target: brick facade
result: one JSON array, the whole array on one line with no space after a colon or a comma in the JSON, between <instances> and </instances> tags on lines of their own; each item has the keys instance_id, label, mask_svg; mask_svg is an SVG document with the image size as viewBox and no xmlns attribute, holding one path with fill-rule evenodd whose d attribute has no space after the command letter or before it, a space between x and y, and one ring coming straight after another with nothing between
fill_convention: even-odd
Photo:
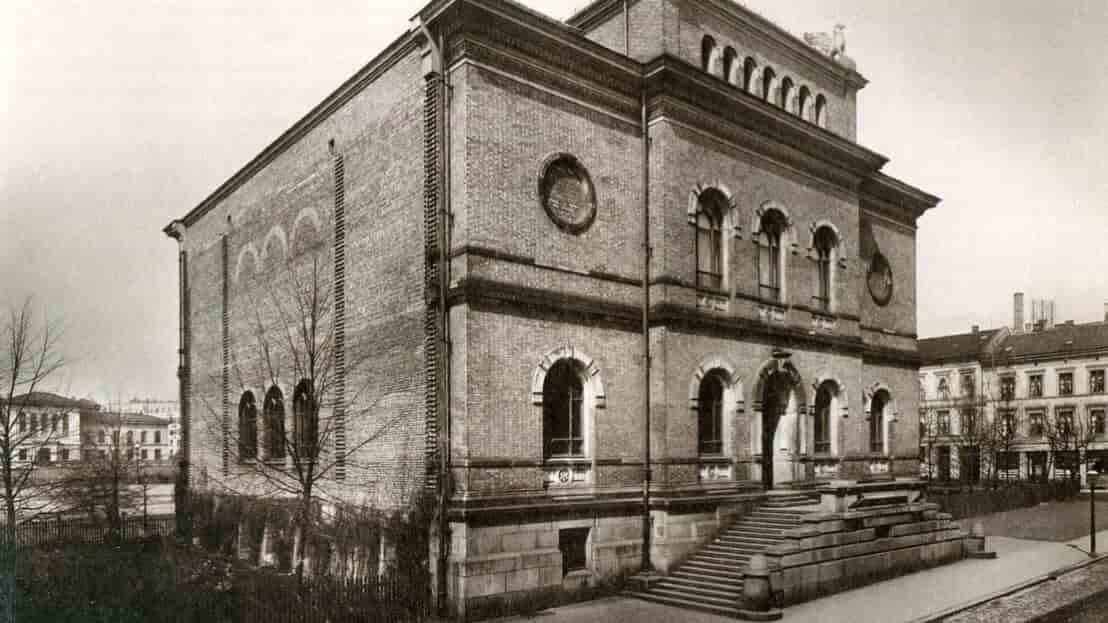
<instances>
[{"instance_id":1,"label":"brick facade","mask_svg":"<svg viewBox=\"0 0 1108 623\"><path fill-rule=\"evenodd\" d=\"M303 271L312 256L334 263L334 162L327 143L345 159L345 355L365 364L346 379L347 394L364 387L346 418L350 442L384 420L399 422L368 446L334 490L401 506L436 463L427 447L449 447L448 559L446 588L456 612L473 615L514 599L590 585L637 569L640 547L644 409L649 399L653 482L653 560L663 571L758 499L770 463L776 486L917 474L915 303L915 220L938 199L879 173L886 159L854 143L854 97L865 78L742 8L712 1L643 0L631 3L631 56L624 52L620 2L596 2L571 21L583 33L506 2L435 2L420 15L431 34L445 42L443 64L421 31L413 29L184 219L188 272L188 369L194 473L218 473L218 430L201 423L220 401L221 317L227 316L232 368L251 362L251 323L274 312L263 302L279 286L281 261ZM830 132L699 69L700 38L708 34L829 95ZM543 209L540 183L545 165L567 153L586 171L596 195L595 220L583 231L569 234ZM580 379L581 453L551 459L544 440L544 379L559 362L568 362ZM699 287L695 252L698 197L712 188L725 195L721 288ZM762 218L769 210L782 213L782 300L768 300L758 291ZM698 454L698 386L707 374L723 375L722 453ZM649 190L651 388L643 388L642 288L644 187ZM825 225L835 231L830 309L817 307L815 231ZM831 452L816 456L812 440L817 388L826 380L837 389L830 418ZM441 317L436 298L440 200L448 212L448 311ZM894 289L886 306L875 303L866 282L878 254L890 265ZM773 398L783 411L770 462L760 461L764 402ZM874 396L885 402L882 450L871 451L869 419ZM566 537L588 527L583 569L570 568ZM262 379L231 374L231 401L248 387L260 398L266 387ZM441 67L447 67L448 95L427 94ZM644 102L651 146L648 171L642 168ZM441 119L424 113L430 105L449 107ZM448 397L434 384L448 371ZM223 239L228 248L227 267L219 259ZM226 274L227 309L220 308ZM788 392L766 389L787 381Z\"/></svg>"}]
</instances>

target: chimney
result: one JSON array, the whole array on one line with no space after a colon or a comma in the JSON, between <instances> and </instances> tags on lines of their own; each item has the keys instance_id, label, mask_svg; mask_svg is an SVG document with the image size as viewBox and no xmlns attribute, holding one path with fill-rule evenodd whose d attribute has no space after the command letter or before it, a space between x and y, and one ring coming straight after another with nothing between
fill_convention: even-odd
<instances>
[{"instance_id":1,"label":"chimney","mask_svg":"<svg viewBox=\"0 0 1108 623\"><path fill-rule=\"evenodd\" d=\"M1018 332L1024 328L1024 295L1021 291L1014 294L1014 303L1013 330ZM1108 303L1106 303L1106 318L1108 318Z\"/></svg>"},{"instance_id":2,"label":"chimney","mask_svg":"<svg viewBox=\"0 0 1108 623\"><path fill-rule=\"evenodd\" d=\"M971 334L975 334L979 333L980 327L979 329L979 325L974 324L976 325L972 325L971 330Z\"/></svg>"}]
</instances>

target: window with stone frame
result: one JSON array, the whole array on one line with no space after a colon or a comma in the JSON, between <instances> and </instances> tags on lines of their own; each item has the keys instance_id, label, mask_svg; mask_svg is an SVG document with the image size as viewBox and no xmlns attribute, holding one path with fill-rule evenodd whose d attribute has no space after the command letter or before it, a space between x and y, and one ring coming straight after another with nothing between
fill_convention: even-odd
<instances>
[{"instance_id":1,"label":"window with stone frame","mask_svg":"<svg viewBox=\"0 0 1108 623\"><path fill-rule=\"evenodd\" d=\"M1074 413L1072 408L1067 407L1063 408L1057 408L1055 411L1057 433L1064 437L1068 437L1074 433Z\"/></svg>"},{"instance_id":2,"label":"window with stone frame","mask_svg":"<svg viewBox=\"0 0 1108 623\"><path fill-rule=\"evenodd\" d=\"M1000 399L1006 401L1015 400L1015 382L1016 380L1014 376L1004 376L1000 378Z\"/></svg>"},{"instance_id":3,"label":"window with stone frame","mask_svg":"<svg viewBox=\"0 0 1108 623\"><path fill-rule=\"evenodd\" d=\"M1029 423L1028 430L1029 437L1040 438L1044 435L1045 429L1045 425L1044 414L1041 412L1033 412L1028 415L1028 421Z\"/></svg>"},{"instance_id":4,"label":"window with stone frame","mask_svg":"<svg viewBox=\"0 0 1108 623\"><path fill-rule=\"evenodd\" d=\"M60 451L60 456L59 460L63 462L69 461L70 457L69 449L63 447Z\"/></svg>"},{"instance_id":5,"label":"window with stone frame","mask_svg":"<svg viewBox=\"0 0 1108 623\"><path fill-rule=\"evenodd\" d=\"M762 216L761 221L758 247L759 251L758 273L759 277L759 296L763 299L776 302L781 302L782 298L783 274L782 259L782 238L786 228L786 221L784 216L780 211L770 209Z\"/></svg>"},{"instance_id":6,"label":"window with stone frame","mask_svg":"<svg viewBox=\"0 0 1108 623\"><path fill-rule=\"evenodd\" d=\"M696 275L696 285L700 288L721 289L725 287L724 270L724 219L728 206L727 198L718 189L707 189L698 197L698 209L696 217L696 230L695 253L697 270Z\"/></svg>"},{"instance_id":7,"label":"window with stone frame","mask_svg":"<svg viewBox=\"0 0 1108 623\"><path fill-rule=\"evenodd\" d=\"M817 268L817 291L814 297L817 308L821 311L830 313L832 305L832 255L839 242L834 232L830 227L822 226L817 231L815 235L815 244Z\"/></svg>"},{"instance_id":8,"label":"window with stone frame","mask_svg":"<svg viewBox=\"0 0 1108 623\"><path fill-rule=\"evenodd\" d=\"M23 448L18 450L18 460L22 461L26 461L27 459L27 449Z\"/></svg>"},{"instance_id":9,"label":"window with stone frame","mask_svg":"<svg viewBox=\"0 0 1108 623\"><path fill-rule=\"evenodd\" d=\"M1058 395L1073 395L1073 372L1062 372L1058 374Z\"/></svg>"},{"instance_id":10,"label":"window with stone frame","mask_svg":"<svg viewBox=\"0 0 1108 623\"><path fill-rule=\"evenodd\" d=\"M154 431L154 443L156 444L160 444L161 442L161 431ZM256 427L256 422L255 425Z\"/></svg>"},{"instance_id":11,"label":"window with stone frame","mask_svg":"<svg viewBox=\"0 0 1108 623\"><path fill-rule=\"evenodd\" d=\"M974 399L976 392L976 385L974 377L972 374L962 374L960 380L961 397L969 399Z\"/></svg>"},{"instance_id":12,"label":"window with stone frame","mask_svg":"<svg viewBox=\"0 0 1108 623\"><path fill-rule=\"evenodd\" d=\"M17 423L18 433L22 434L25 433L27 424L26 423L27 418L25 412L20 412L17 416Z\"/></svg>"},{"instance_id":13,"label":"window with stone frame","mask_svg":"<svg viewBox=\"0 0 1108 623\"><path fill-rule=\"evenodd\" d=\"M256 403L253 392L248 390L244 392L240 398L238 410L238 452L240 461L251 461L257 459L257 414ZM155 444L160 443L160 431L155 431Z\"/></svg>"},{"instance_id":14,"label":"window with stone frame","mask_svg":"<svg viewBox=\"0 0 1108 623\"><path fill-rule=\"evenodd\" d=\"M1106 412L1104 408L1094 408L1090 410L1090 421L1093 434L1098 436L1102 436L1106 434Z\"/></svg>"},{"instance_id":15,"label":"window with stone frame","mask_svg":"<svg viewBox=\"0 0 1108 623\"><path fill-rule=\"evenodd\" d=\"M937 395L939 400L949 400L950 394L949 382L947 378L940 378L938 382L937 391Z\"/></svg>"},{"instance_id":16,"label":"window with stone frame","mask_svg":"<svg viewBox=\"0 0 1108 623\"><path fill-rule=\"evenodd\" d=\"M1105 369L1097 369L1089 371L1089 393L1095 394L1104 393L1105 391Z\"/></svg>"},{"instance_id":17,"label":"window with stone frame","mask_svg":"<svg viewBox=\"0 0 1108 623\"><path fill-rule=\"evenodd\" d=\"M1042 374L1031 374L1028 378L1028 396L1032 398L1043 397L1043 379Z\"/></svg>"},{"instance_id":18,"label":"window with stone frame","mask_svg":"<svg viewBox=\"0 0 1108 623\"><path fill-rule=\"evenodd\" d=\"M1009 438L1014 437L1017 433L1017 426L1015 409L1006 409L998 411L1002 427L1002 433Z\"/></svg>"},{"instance_id":19,"label":"window with stone frame","mask_svg":"<svg viewBox=\"0 0 1108 623\"><path fill-rule=\"evenodd\" d=\"M815 415L813 424L814 450L815 454L831 454L831 435L832 401L836 387L831 381L826 381L820 385L816 394Z\"/></svg>"},{"instance_id":20,"label":"window with stone frame","mask_svg":"<svg viewBox=\"0 0 1108 623\"><path fill-rule=\"evenodd\" d=\"M569 360L561 360L551 367L546 376L543 389L543 442L545 458L572 458L585 456L584 408L583 381L575 363Z\"/></svg>"},{"instance_id":21,"label":"window with stone frame","mask_svg":"<svg viewBox=\"0 0 1108 623\"><path fill-rule=\"evenodd\" d=\"M947 410L938 410L936 414L937 434L944 436L951 434L951 429L950 412Z\"/></svg>"},{"instance_id":22,"label":"window with stone frame","mask_svg":"<svg viewBox=\"0 0 1108 623\"><path fill-rule=\"evenodd\" d=\"M263 408L263 418L265 425L265 448L267 455L267 460L284 460L286 456L285 429L285 410L282 391L276 386L272 386L266 393Z\"/></svg>"},{"instance_id":23,"label":"window with stone frame","mask_svg":"<svg viewBox=\"0 0 1108 623\"><path fill-rule=\"evenodd\" d=\"M314 398L312 384L308 379L302 379L297 385L294 391L293 405L294 419L294 431L296 439L296 459L302 461L313 461L317 458L319 449L318 438L319 433L318 406Z\"/></svg>"},{"instance_id":24,"label":"window with stone frame","mask_svg":"<svg viewBox=\"0 0 1108 623\"><path fill-rule=\"evenodd\" d=\"M721 455L723 451L723 413L724 385L723 380L717 372L712 372L705 376L700 383L698 402L698 451L700 455Z\"/></svg>"}]
</instances>

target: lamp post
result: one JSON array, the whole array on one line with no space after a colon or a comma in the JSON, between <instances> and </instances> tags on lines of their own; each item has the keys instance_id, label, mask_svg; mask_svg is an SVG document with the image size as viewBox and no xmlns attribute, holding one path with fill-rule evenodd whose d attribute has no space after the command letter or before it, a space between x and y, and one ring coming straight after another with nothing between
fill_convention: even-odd
<instances>
[{"instance_id":1,"label":"lamp post","mask_svg":"<svg viewBox=\"0 0 1108 623\"><path fill-rule=\"evenodd\" d=\"M1087 478L1090 488L1090 556L1096 556L1096 528L1095 505L1095 491L1099 473L1094 470L1087 470Z\"/></svg>"}]
</instances>

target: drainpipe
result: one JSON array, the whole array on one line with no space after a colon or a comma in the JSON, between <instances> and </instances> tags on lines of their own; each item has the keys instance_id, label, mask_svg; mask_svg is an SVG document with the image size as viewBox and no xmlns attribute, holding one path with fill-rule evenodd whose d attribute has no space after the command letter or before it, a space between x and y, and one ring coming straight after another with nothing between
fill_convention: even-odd
<instances>
[{"instance_id":1,"label":"drainpipe","mask_svg":"<svg viewBox=\"0 0 1108 623\"><path fill-rule=\"evenodd\" d=\"M440 81L441 110L435 139L439 142L436 174L441 182L438 203L437 245L438 301L440 320L439 348L441 354L439 380L439 453L438 478L439 490L437 584L438 610L441 614L446 612L448 583L447 571L450 545L448 516L450 467L450 393L451 389L450 374L452 349L447 299L449 284L449 255L451 215L449 202L450 194L450 140L449 129L451 96L443 52L445 41L443 37L435 38L424 22L418 21L418 27L431 48L433 65Z\"/></svg>"},{"instance_id":2,"label":"drainpipe","mask_svg":"<svg viewBox=\"0 0 1108 623\"><path fill-rule=\"evenodd\" d=\"M641 96L642 170L643 216L643 236L642 311L644 410L643 437L643 487L642 548L641 573L649 573L653 571L650 554L652 530L650 510L651 458L650 403L651 376L650 372L651 364L649 325L650 287L650 265L652 252L650 243L649 190L650 141L648 124L647 95L644 87Z\"/></svg>"},{"instance_id":3,"label":"drainpipe","mask_svg":"<svg viewBox=\"0 0 1108 623\"><path fill-rule=\"evenodd\" d=\"M178 528L178 534L191 544L190 471L190 449L191 443L189 394L188 389L190 372L189 367L189 351L190 343L188 331L189 297L187 254L185 247L185 238L186 226L182 220L174 220L162 232L178 242L179 304L179 329L178 366L177 370L180 417L180 440L178 453L180 498L174 502L182 506L177 512L184 520Z\"/></svg>"}]
</instances>

